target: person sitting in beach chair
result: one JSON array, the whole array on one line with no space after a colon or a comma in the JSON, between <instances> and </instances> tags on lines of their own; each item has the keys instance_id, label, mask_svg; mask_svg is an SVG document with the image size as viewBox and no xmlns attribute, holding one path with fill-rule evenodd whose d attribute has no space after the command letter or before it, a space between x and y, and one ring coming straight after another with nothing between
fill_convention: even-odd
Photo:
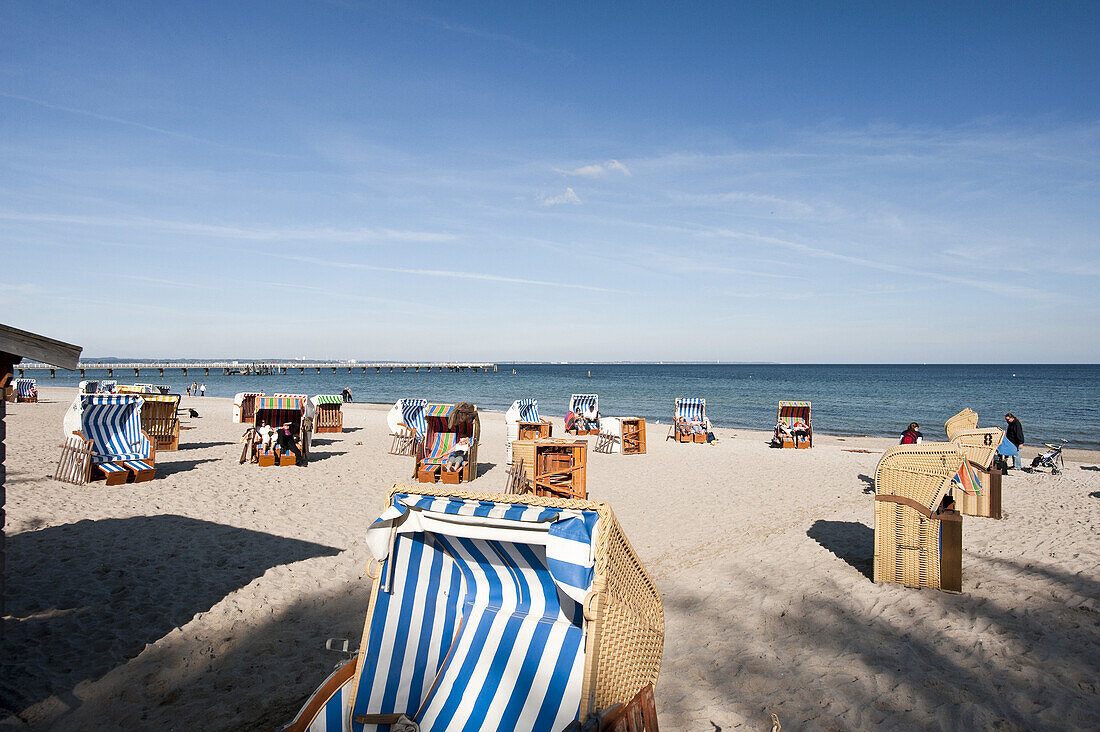
<instances>
[{"instance_id":1,"label":"person sitting in beach chair","mask_svg":"<svg viewBox=\"0 0 1100 732\"><path fill-rule=\"evenodd\" d=\"M463 437L454 445L448 453L444 465L444 469L453 472L460 470L465 464L469 457L470 443L470 438Z\"/></svg>"},{"instance_id":2,"label":"person sitting in beach chair","mask_svg":"<svg viewBox=\"0 0 1100 732\"><path fill-rule=\"evenodd\" d=\"M599 416L595 404L589 404L585 410L580 416L581 424L583 428L591 431L598 430L599 424Z\"/></svg>"},{"instance_id":3,"label":"person sitting in beach chair","mask_svg":"<svg viewBox=\"0 0 1100 732\"><path fill-rule=\"evenodd\" d=\"M301 449L298 445L297 440L292 431L293 423L288 421L283 424L276 434L277 443L279 451L283 454L292 453L295 457L295 464L302 467L307 466L307 458L304 457Z\"/></svg>"},{"instance_id":4,"label":"person sitting in beach chair","mask_svg":"<svg viewBox=\"0 0 1100 732\"><path fill-rule=\"evenodd\" d=\"M270 453L275 432L266 422L261 422L261 425L256 432L255 439L263 453Z\"/></svg>"}]
</instances>

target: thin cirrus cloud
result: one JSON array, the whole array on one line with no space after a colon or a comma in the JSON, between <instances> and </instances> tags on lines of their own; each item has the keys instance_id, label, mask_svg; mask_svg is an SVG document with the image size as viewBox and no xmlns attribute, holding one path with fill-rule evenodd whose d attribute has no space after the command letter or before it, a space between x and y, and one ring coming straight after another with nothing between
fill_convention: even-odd
<instances>
[{"instance_id":1,"label":"thin cirrus cloud","mask_svg":"<svg viewBox=\"0 0 1100 732\"><path fill-rule=\"evenodd\" d=\"M625 176L630 176L631 172L626 165L615 159L611 159L601 164L592 164L581 166L572 170L562 169L554 169L560 173L566 175L594 178L601 177L613 172L619 173Z\"/></svg>"},{"instance_id":2,"label":"thin cirrus cloud","mask_svg":"<svg viewBox=\"0 0 1100 732\"><path fill-rule=\"evenodd\" d=\"M8 211L0 211L0 220L17 221L21 222L87 226L124 229L140 229L182 234L192 234L228 239L254 241L310 241L334 243L405 242L416 243L442 243L454 241L460 237L451 233L408 230L355 228L313 227L273 228L220 225L134 217L106 217L47 214L25 214Z\"/></svg>"},{"instance_id":3,"label":"thin cirrus cloud","mask_svg":"<svg viewBox=\"0 0 1100 732\"><path fill-rule=\"evenodd\" d=\"M399 268L329 260L313 257L261 252L253 253L308 264L339 268L445 278L467 280L473 280L547 287L609 293L621 293L621 290L570 283L566 283L472 272L413 268Z\"/></svg>"},{"instance_id":4,"label":"thin cirrus cloud","mask_svg":"<svg viewBox=\"0 0 1100 732\"><path fill-rule=\"evenodd\" d=\"M553 206L567 204L582 204L581 200L572 187L567 187L565 192L556 196L544 197L540 203L544 206Z\"/></svg>"}]
</instances>

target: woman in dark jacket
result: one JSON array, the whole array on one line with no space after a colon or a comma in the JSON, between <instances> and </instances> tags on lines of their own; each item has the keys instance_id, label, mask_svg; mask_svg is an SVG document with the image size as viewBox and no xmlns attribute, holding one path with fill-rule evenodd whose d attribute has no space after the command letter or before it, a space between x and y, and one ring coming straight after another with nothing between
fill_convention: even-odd
<instances>
[{"instance_id":1,"label":"woman in dark jacket","mask_svg":"<svg viewBox=\"0 0 1100 732\"><path fill-rule=\"evenodd\" d=\"M902 434L900 444L919 444L923 438L922 434L919 430L919 425L914 422L909 425L906 431Z\"/></svg>"},{"instance_id":2,"label":"woman in dark jacket","mask_svg":"<svg viewBox=\"0 0 1100 732\"><path fill-rule=\"evenodd\" d=\"M1021 422L1012 413L1008 413L1005 417L1007 423L1006 434L1006 439L1017 447L1018 453L1015 457L1014 463L1014 467L1018 469L1023 468L1023 458L1021 449L1024 442L1024 435Z\"/></svg>"}]
</instances>

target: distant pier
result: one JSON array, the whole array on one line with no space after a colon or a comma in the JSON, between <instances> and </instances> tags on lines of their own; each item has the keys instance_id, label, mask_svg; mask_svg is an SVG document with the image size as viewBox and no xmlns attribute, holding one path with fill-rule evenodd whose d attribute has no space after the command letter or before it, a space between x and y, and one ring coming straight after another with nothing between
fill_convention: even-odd
<instances>
[{"instance_id":1,"label":"distant pier","mask_svg":"<svg viewBox=\"0 0 1100 732\"><path fill-rule=\"evenodd\" d=\"M226 375L278 375L292 373L296 370L301 374L329 372L335 374L344 369L350 374L357 370L363 373L423 372L442 371L458 372L463 371L481 372L497 371L495 363L449 362L415 363L411 362L290 362L266 361L245 362L235 361L102 363L81 361L76 369L83 379L86 371L106 371L108 378L113 378L116 371L139 378L142 371L154 371L162 378L167 370L181 371L185 377L189 371L209 375L212 371ZM55 375L57 368L43 363L28 363L15 366L21 378L27 371L48 370L52 379Z\"/></svg>"}]
</instances>

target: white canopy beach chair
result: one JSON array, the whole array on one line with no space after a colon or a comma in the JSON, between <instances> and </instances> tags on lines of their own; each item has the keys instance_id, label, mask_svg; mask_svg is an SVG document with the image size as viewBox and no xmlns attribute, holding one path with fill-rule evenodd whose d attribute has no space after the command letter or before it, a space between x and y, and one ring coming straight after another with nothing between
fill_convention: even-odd
<instances>
[{"instance_id":1,"label":"white canopy beach chair","mask_svg":"<svg viewBox=\"0 0 1100 732\"><path fill-rule=\"evenodd\" d=\"M72 436L63 447L62 462L71 461L67 468L69 482L83 482L104 476L108 485L122 484L133 478L134 482L143 482L155 477L155 444L141 428L141 409L145 399L136 395L95 394L78 396L63 419L64 434ZM77 453L80 459L73 461L73 453ZM78 480L82 471L83 481Z\"/></svg>"},{"instance_id":2,"label":"white canopy beach chair","mask_svg":"<svg viewBox=\"0 0 1100 732\"><path fill-rule=\"evenodd\" d=\"M264 396L264 392L247 392L237 393L234 398L233 407L233 423L253 424L254 420L255 397L260 396Z\"/></svg>"},{"instance_id":3,"label":"white canopy beach chair","mask_svg":"<svg viewBox=\"0 0 1100 732\"><path fill-rule=\"evenodd\" d=\"M552 429L550 421L540 417L537 400L531 399L515 400L506 413L506 458L508 466L512 464L512 442L519 439L534 439L551 437Z\"/></svg>"},{"instance_id":4,"label":"white canopy beach chair","mask_svg":"<svg viewBox=\"0 0 1100 732\"><path fill-rule=\"evenodd\" d=\"M390 430L391 443L390 454L399 455L414 455L418 444L424 440L427 432L427 424L424 411L428 400L403 398L398 400L387 414L387 424Z\"/></svg>"},{"instance_id":5,"label":"white canopy beach chair","mask_svg":"<svg viewBox=\"0 0 1100 732\"><path fill-rule=\"evenodd\" d=\"M677 398L675 402L675 411L673 420L666 436L666 440L675 438L677 442L705 442L707 433L711 431L712 425L706 414L706 400L701 398Z\"/></svg>"},{"instance_id":6,"label":"white canopy beach chair","mask_svg":"<svg viewBox=\"0 0 1100 732\"><path fill-rule=\"evenodd\" d=\"M374 580L357 657L335 672L307 702L285 732L404 730L491 730L559 732L575 719L584 720L598 709L629 702L639 690L658 679L665 623L659 593L634 553L607 504L579 500L469 493L457 490L412 488L396 485L387 510L367 529L366 543L375 560L368 570Z\"/></svg>"},{"instance_id":7,"label":"white canopy beach chair","mask_svg":"<svg viewBox=\"0 0 1100 732\"><path fill-rule=\"evenodd\" d=\"M598 422L599 416L599 406L598 395L594 394L573 394L570 399L568 411L579 417L585 414L595 414ZM571 430L567 429L567 431L577 435L597 434L600 430L598 428L581 430L575 429Z\"/></svg>"}]
</instances>

